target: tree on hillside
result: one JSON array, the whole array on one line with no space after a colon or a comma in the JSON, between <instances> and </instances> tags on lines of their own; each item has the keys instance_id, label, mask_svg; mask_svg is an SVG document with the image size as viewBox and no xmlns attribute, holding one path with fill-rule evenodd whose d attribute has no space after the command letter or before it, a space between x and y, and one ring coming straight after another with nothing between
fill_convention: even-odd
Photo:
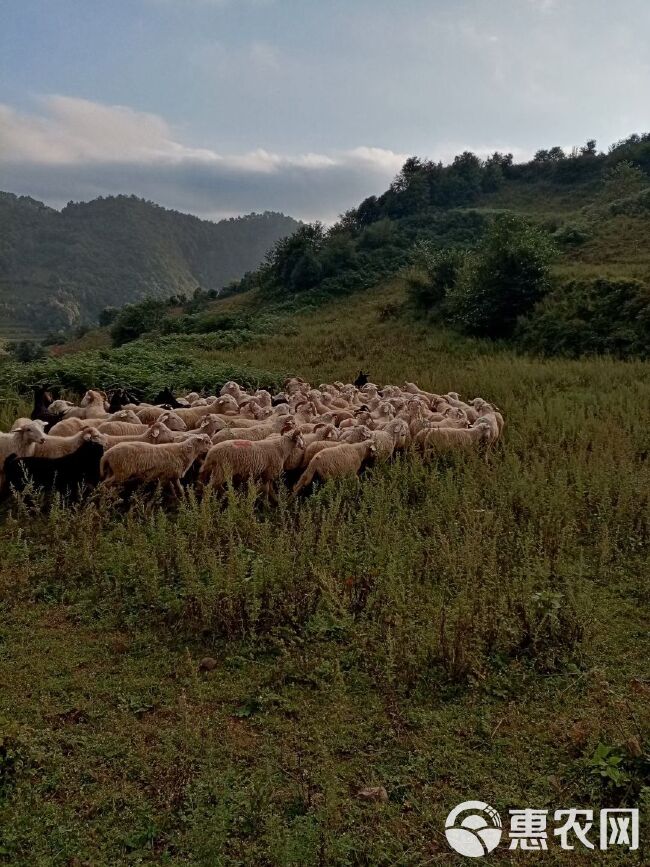
<instances>
[{"instance_id":1,"label":"tree on hillside","mask_svg":"<svg viewBox=\"0 0 650 867\"><path fill-rule=\"evenodd\" d=\"M168 301L150 298L138 303L127 305L121 309L114 321L110 331L113 345L118 346L136 339L145 333L157 329L169 305Z\"/></svg>"},{"instance_id":2,"label":"tree on hillside","mask_svg":"<svg viewBox=\"0 0 650 867\"><path fill-rule=\"evenodd\" d=\"M454 322L467 332L494 337L506 337L511 335L520 316L530 311L545 293L549 285L549 269L554 250L547 235L515 215L502 215L494 221L477 249L466 257L457 281L447 295L447 307Z\"/></svg>"},{"instance_id":3,"label":"tree on hillside","mask_svg":"<svg viewBox=\"0 0 650 867\"><path fill-rule=\"evenodd\" d=\"M323 225L319 222L302 225L291 235L278 241L269 256L269 263L273 282L278 286L300 291L313 287L318 281L320 277L320 266L317 257L325 238L325 231Z\"/></svg>"},{"instance_id":4,"label":"tree on hillside","mask_svg":"<svg viewBox=\"0 0 650 867\"><path fill-rule=\"evenodd\" d=\"M650 180L645 172L628 160L623 160L603 174L603 197L607 202L631 196L650 184Z\"/></svg>"}]
</instances>

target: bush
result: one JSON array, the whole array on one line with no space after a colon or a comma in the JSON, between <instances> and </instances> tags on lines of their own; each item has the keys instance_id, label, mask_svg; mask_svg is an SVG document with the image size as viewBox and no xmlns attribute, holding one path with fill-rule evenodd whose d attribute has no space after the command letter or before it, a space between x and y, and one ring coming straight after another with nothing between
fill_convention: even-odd
<instances>
[{"instance_id":1,"label":"bush","mask_svg":"<svg viewBox=\"0 0 650 867\"><path fill-rule=\"evenodd\" d=\"M572 247L579 246L587 242L591 236L589 232L582 227L567 224L559 227L553 234L553 240L559 245L563 247Z\"/></svg>"},{"instance_id":2,"label":"bush","mask_svg":"<svg viewBox=\"0 0 650 867\"><path fill-rule=\"evenodd\" d=\"M447 294L447 308L453 322L466 332L497 338L511 336L515 329L518 318L529 312L548 289L550 264L554 251L547 235L515 215L501 215L495 219L477 249L466 257L456 283Z\"/></svg>"},{"instance_id":3,"label":"bush","mask_svg":"<svg viewBox=\"0 0 650 867\"><path fill-rule=\"evenodd\" d=\"M626 198L633 196L648 186L650 180L643 170L628 160L623 160L604 173L602 197L607 201L611 201Z\"/></svg>"},{"instance_id":4,"label":"bush","mask_svg":"<svg viewBox=\"0 0 650 867\"><path fill-rule=\"evenodd\" d=\"M170 302L152 298L150 298L138 303L126 305L115 318L110 332L114 346L119 346L136 339L146 332L151 332L159 326L168 307Z\"/></svg>"},{"instance_id":5,"label":"bush","mask_svg":"<svg viewBox=\"0 0 650 867\"><path fill-rule=\"evenodd\" d=\"M413 265L406 273L409 295L417 307L428 310L438 306L444 301L449 290L455 286L464 260L465 255L462 251L452 248L441 250L432 249L430 245L420 244L415 247Z\"/></svg>"},{"instance_id":6,"label":"bush","mask_svg":"<svg viewBox=\"0 0 650 867\"><path fill-rule=\"evenodd\" d=\"M636 355L647 356L650 351L650 288L644 283L635 280L597 278L597 279L564 283L552 291L536 309L530 319L519 322L518 337L522 345L533 351L548 354L561 354L574 357L584 354L609 353L617 356Z\"/></svg>"},{"instance_id":7,"label":"bush","mask_svg":"<svg viewBox=\"0 0 650 867\"><path fill-rule=\"evenodd\" d=\"M650 212L650 188L647 188L637 193L622 199L616 200L610 203L608 207L611 214L616 215L621 214L636 217L647 217Z\"/></svg>"},{"instance_id":8,"label":"bush","mask_svg":"<svg viewBox=\"0 0 650 867\"><path fill-rule=\"evenodd\" d=\"M152 338L144 338L112 350L95 350L50 358L24 365L4 363L0 366L0 393L19 390L22 383L44 381L79 394L92 387L107 388L117 383L129 388L142 391L149 399L167 385L175 389L201 389L205 387L212 391L220 387L227 381L233 379L247 386L264 386L279 387L284 375L213 361L202 356L201 338L189 335Z\"/></svg>"},{"instance_id":9,"label":"bush","mask_svg":"<svg viewBox=\"0 0 650 867\"><path fill-rule=\"evenodd\" d=\"M8 353L17 361L21 363L27 363L43 357L44 353L42 346L32 341L26 340L21 340L8 346Z\"/></svg>"},{"instance_id":10,"label":"bush","mask_svg":"<svg viewBox=\"0 0 650 867\"><path fill-rule=\"evenodd\" d=\"M106 327L112 324L115 320L120 312L119 308L112 306L107 306L100 311L98 318L98 324L102 327Z\"/></svg>"}]
</instances>

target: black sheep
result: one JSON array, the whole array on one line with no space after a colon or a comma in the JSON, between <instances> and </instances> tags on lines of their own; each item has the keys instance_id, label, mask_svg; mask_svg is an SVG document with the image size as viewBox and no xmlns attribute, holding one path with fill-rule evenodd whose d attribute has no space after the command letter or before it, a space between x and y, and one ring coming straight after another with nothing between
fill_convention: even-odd
<instances>
[{"instance_id":1,"label":"black sheep","mask_svg":"<svg viewBox=\"0 0 650 867\"><path fill-rule=\"evenodd\" d=\"M31 481L38 488L56 490L63 493L74 493L83 485L93 486L99 482L99 465L105 449L101 444L93 442L84 442L80 448L72 454L56 459L37 457L18 458L14 453L5 460L4 471L7 483L21 492Z\"/></svg>"},{"instance_id":2,"label":"black sheep","mask_svg":"<svg viewBox=\"0 0 650 867\"><path fill-rule=\"evenodd\" d=\"M156 406L161 406L168 409L176 409L185 406L177 401L170 387L166 387L156 396L153 402Z\"/></svg>"},{"instance_id":3,"label":"black sheep","mask_svg":"<svg viewBox=\"0 0 650 867\"><path fill-rule=\"evenodd\" d=\"M112 413L118 412L123 407L130 404L139 405L140 402L137 397L130 390L123 388L116 388L110 392L109 407L109 412Z\"/></svg>"},{"instance_id":4,"label":"black sheep","mask_svg":"<svg viewBox=\"0 0 650 867\"><path fill-rule=\"evenodd\" d=\"M365 373L361 370L360 370L358 375L353 384L355 387L360 388L367 384L369 380L369 374Z\"/></svg>"},{"instance_id":5,"label":"black sheep","mask_svg":"<svg viewBox=\"0 0 650 867\"><path fill-rule=\"evenodd\" d=\"M63 413L58 414L50 412L49 407L54 399L50 389L46 386L33 386L34 398L34 406L30 418L33 420L45 421L45 433L55 424L62 419Z\"/></svg>"}]
</instances>

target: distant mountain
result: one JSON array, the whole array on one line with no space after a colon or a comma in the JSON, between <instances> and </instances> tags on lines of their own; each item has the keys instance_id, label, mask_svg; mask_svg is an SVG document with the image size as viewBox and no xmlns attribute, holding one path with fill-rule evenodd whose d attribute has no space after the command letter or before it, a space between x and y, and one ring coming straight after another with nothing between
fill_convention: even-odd
<instances>
[{"instance_id":1,"label":"distant mountain","mask_svg":"<svg viewBox=\"0 0 650 867\"><path fill-rule=\"evenodd\" d=\"M167 297L179 293L192 294L198 285L207 290L219 289L259 265L268 250L281 238L293 233L299 224L295 220L280 213L268 212L224 220L216 223L173 211L132 196L103 197L87 203L70 203L60 212L31 198L0 192L0 331L5 334L42 333L94 321L105 306L117 306L149 296Z\"/></svg>"}]
</instances>

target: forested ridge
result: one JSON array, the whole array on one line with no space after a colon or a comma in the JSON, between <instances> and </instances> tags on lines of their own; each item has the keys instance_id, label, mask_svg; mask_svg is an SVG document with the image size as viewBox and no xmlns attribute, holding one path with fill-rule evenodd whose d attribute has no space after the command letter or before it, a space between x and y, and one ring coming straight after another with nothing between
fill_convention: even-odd
<instances>
[{"instance_id":1,"label":"forested ridge","mask_svg":"<svg viewBox=\"0 0 650 867\"><path fill-rule=\"evenodd\" d=\"M166 209L133 196L106 197L87 202L70 203L59 212L31 198L0 192L0 320L3 334L27 332L41 334L95 322L100 311L107 306L119 306L147 297L168 297L176 293L191 295L199 285L206 290L217 290L257 266L274 243L297 228L297 221L278 213L251 214L216 223Z\"/></svg>"}]
</instances>

